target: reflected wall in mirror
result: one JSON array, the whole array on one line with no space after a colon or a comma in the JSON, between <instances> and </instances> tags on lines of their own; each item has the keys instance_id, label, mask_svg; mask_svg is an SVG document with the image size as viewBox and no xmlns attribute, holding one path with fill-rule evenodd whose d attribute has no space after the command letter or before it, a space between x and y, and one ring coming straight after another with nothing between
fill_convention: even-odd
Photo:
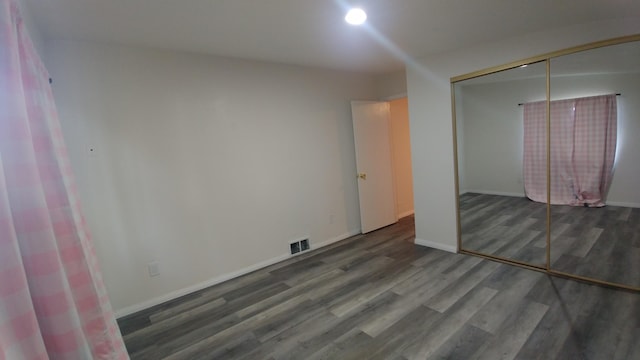
<instances>
[{"instance_id":1,"label":"reflected wall in mirror","mask_svg":"<svg viewBox=\"0 0 640 360\"><path fill-rule=\"evenodd\" d=\"M551 135L551 227L550 268L555 271L640 289L640 134L640 41L591 49L550 59Z\"/></svg>"},{"instance_id":2,"label":"reflected wall in mirror","mask_svg":"<svg viewBox=\"0 0 640 360\"><path fill-rule=\"evenodd\" d=\"M546 101L546 62L542 61L453 83L454 98L458 171L460 250L477 253L539 267L546 267L546 237L547 211L546 204L531 201L526 197L525 190L523 153L525 132L525 127L523 115L525 110L521 103L536 101ZM527 179L538 186L535 190L546 194L546 140L542 139L542 148L537 151L543 156L542 163L535 164L537 172L529 172ZM546 121L527 127L526 132L545 137L546 133Z\"/></svg>"}]
</instances>

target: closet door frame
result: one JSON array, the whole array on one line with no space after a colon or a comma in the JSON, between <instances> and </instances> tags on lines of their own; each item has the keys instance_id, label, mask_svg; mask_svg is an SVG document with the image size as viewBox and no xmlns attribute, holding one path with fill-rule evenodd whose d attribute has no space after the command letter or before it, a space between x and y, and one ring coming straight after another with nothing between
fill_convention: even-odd
<instances>
[{"instance_id":1,"label":"closet door frame","mask_svg":"<svg viewBox=\"0 0 640 360\"><path fill-rule=\"evenodd\" d=\"M560 277L636 292L640 292L640 287L633 286L626 284L616 283L555 270L551 266L551 169L551 120L550 107L551 85L551 73L550 63L553 58L593 49L636 41L640 41L640 34L600 41L573 47L485 69L450 78L451 94L454 166L457 237L458 253L476 256ZM546 261L545 266L536 266L519 261L463 248L462 233L460 215L460 190L457 131L456 118L455 83L509 69L515 68L542 61L546 62L546 169L547 173L546 180L547 190L546 213Z\"/></svg>"}]
</instances>

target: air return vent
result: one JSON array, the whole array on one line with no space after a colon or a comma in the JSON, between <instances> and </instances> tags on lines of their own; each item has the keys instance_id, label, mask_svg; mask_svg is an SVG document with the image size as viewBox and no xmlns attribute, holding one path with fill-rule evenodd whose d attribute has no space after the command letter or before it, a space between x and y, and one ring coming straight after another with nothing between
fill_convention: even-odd
<instances>
[{"instance_id":1,"label":"air return vent","mask_svg":"<svg viewBox=\"0 0 640 360\"><path fill-rule=\"evenodd\" d=\"M290 251L291 255L306 251L310 249L310 246L309 239L303 239L290 243Z\"/></svg>"}]
</instances>

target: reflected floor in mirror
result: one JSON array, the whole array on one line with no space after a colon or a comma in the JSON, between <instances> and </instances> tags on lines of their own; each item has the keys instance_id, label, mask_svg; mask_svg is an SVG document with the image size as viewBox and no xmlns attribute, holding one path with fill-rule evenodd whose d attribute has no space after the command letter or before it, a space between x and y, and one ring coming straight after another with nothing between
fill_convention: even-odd
<instances>
[{"instance_id":1,"label":"reflected floor in mirror","mask_svg":"<svg viewBox=\"0 0 640 360\"><path fill-rule=\"evenodd\" d=\"M547 214L546 205L534 202L524 197L503 196L472 193L465 193L460 196L460 215L462 248L468 250L518 261L533 265L544 267L546 263L546 220Z\"/></svg>"},{"instance_id":2,"label":"reflected floor in mirror","mask_svg":"<svg viewBox=\"0 0 640 360\"><path fill-rule=\"evenodd\" d=\"M640 287L640 209L614 206L607 206L600 208L590 208L553 205L552 209L551 228L551 269L604 281L636 287Z\"/></svg>"},{"instance_id":3,"label":"reflected floor in mirror","mask_svg":"<svg viewBox=\"0 0 640 360\"><path fill-rule=\"evenodd\" d=\"M635 287L640 287L640 209L615 206L607 206L600 208L591 208L556 205L552 207L551 232L551 269L603 281ZM466 193L460 196L460 207L463 249L502 257L535 265L545 265L546 221L546 204L534 202L526 198L472 193Z\"/></svg>"}]
</instances>

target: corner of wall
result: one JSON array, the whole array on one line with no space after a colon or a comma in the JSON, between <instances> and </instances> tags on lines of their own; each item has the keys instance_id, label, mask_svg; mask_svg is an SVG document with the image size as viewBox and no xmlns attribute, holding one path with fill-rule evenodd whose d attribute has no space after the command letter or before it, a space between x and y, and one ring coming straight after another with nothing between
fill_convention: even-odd
<instances>
[{"instance_id":1,"label":"corner of wall","mask_svg":"<svg viewBox=\"0 0 640 360\"><path fill-rule=\"evenodd\" d=\"M458 253L458 249L457 245L451 245L445 244L438 242L432 241L416 238L415 241L414 241L416 245L432 248L445 251L452 253Z\"/></svg>"},{"instance_id":2,"label":"corner of wall","mask_svg":"<svg viewBox=\"0 0 640 360\"><path fill-rule=\"evenodd\" d=\"M374 80L376 91L377 99L384 100L391 100L407 96L407 82L406 69L379 75L374 78Z\"/></svg>"}]
</instances>

